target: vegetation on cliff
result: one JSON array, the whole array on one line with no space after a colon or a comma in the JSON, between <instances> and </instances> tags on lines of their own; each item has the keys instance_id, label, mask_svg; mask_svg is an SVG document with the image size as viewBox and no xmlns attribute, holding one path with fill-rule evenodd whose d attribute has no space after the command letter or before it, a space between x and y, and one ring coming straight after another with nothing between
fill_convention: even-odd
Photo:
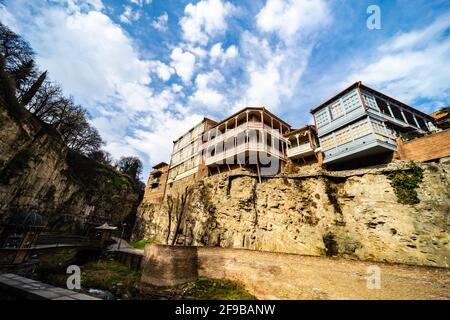
<instances>
[{"instance_id":1,"label":"vegetation on cliff","mask_svg":"<svg viewBox=\"0 0 450 320\"><path fill-rule=\"evenodd\" d=\"M126 234L130 234L137 207L143 196L144 184L139 180L143 164L137 157L123 157L116 163L109 154L101 148L104 143L96 129L90 124L87 110L74 102L73 98L64 96L62 88L49 80L46 72L39 71L34 61L34 53L27 42L0 22L0 139L2 143L0 147L0 181L2 206L0 215L25 208L35 207L53 219L52 225L72 227L66 218L71 215L74 220L82 221L81 216L87 212L98 217L97 222L122 223L126 218L128 229Z\"/></svg>"},{"instance_id":2,"label":"vegetation on cliff","mask_svg":"<svg viewBox=\"0 0 450 320\"><path fill-rule=\"evenodd\" d=\"M398 202L402 204L416 204L420 202L418 195L416 190L423 178L423 171L420 167L415 164L413 164L410 169L403 171L397 171L389 174L388 177L391 181L391 185L397 197Z\"/></svg>"}]
</instances>

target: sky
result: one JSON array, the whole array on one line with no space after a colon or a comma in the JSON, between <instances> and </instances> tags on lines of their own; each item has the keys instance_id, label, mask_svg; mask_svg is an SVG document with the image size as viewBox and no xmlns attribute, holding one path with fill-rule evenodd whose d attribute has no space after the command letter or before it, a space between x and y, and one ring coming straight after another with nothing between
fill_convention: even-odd
<instances>
[{"instance_id":1,"label":"sky","mask_svg":"<svg viewBox=\"0 0 450 320\"><path fill-rule=\"evenodd\" d=\"M66 93L90 112L92 122L106 142L105 149L116 158L132 155L140 157L144 164L143 181L153 165L162 161L169 162L173 141L205 117L219 120L246 106L264 106L297 128L313 121L309 110L355 82L359 81L428 113L450 104L450 2L446 0L389 0L383 1L367 0L252 0L246 1L220 0L180 1L158 0L5 0L0 12L0 20L30 43L36 54L36 60L41 69L47 70L51 80L60 84ZM366 12L371 4L380 8L380 29L369 29L366 22L374 12Z\"/></svg>"}]
</instances>

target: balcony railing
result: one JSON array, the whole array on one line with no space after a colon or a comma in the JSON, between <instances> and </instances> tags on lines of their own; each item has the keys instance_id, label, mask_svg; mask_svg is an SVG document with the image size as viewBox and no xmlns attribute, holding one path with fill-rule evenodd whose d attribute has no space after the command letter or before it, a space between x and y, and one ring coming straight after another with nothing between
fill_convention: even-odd
<instances>
[{"instance_id":1,"label":"balcony railing","mask_svg":"<svg viewBox=\"0 0 450 320\"><path fill-rule=\"evenodd\" d=\"M291 147L287 149L287 156L290 158L303 155L309 154L313 152L314 151L309 143L304 144L293 147Z\"/></svg>"},{"instance_id":2,"label":"balcony railing","mask_svg":"<svg viewBox=\"0 0 450 320\"><path fill-rule=\"evenodd\" d=\"M239 145L235 147L229 148L213 156L206 154L205 159L205 164L208 165L212 164L223 161L221 162L227 163L224 161L228 158L242 153L247 151L260 152L264 152L280 159L285 159L285 157L281 151L275 148L263 143L255 143L249 142L251 143L246 143Z\"/></svg>"},{"instance_id":3,"label":"balcony railing","mask_svg":"<svg viewBox=\"0 0 450 320\"><path fill-rule=\"evenodd\" d=\"M260 122L246 122L234 128L226 130L228 131L220 133L212 139L202 144L202 148L204 149L233 137L234 137L248 129L264 129L264 132L270 134L279 140L286 140L281 134L278 129L272 129L269 125L264 125L264 128L262 127Z\"/></svg>"}]
</instances>

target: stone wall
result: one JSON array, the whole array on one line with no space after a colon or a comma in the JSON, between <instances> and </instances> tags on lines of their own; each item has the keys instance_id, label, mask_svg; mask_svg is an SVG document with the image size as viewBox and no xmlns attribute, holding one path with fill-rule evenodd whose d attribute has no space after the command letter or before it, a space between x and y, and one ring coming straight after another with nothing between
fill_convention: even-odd
<instances>
[{"instance_id":1,"label":"stone wall","mask_svg":"<svg viewBox=\"0 0 450 320\"><path fill-rule=\"evenodd\" d=\"M428 161L446 157L450 157L450 129L437 133L435 133L418 138L408 142L404 142L400 139L397 139L397 147L398 145L397 155L399 159L404 160Z\"/></svg>"},{"instance_id":2,"label":"stone wall","mask_svg":"<svg viewBox=\"0 0 450 320\"><path fill-rule=\"evenodd\" d=\"M391 265L383 263L376 264L339 258L305 256L301 255L210 247L178 247L155 245L147 245L145 249L144 266L141 281L144 285L159 286L172 286L195 280L199 278L229 279L243 284L247 290L259 299L450 299L449 269L428 267L416 267L404 265ZM375 274L379 271L380 281L375 280Z\"/></svg>"},{"instance_id":3,"label":"stone wall","mask_svg":"<svg viewBox=\"0 0 450 320\"><path fill-rule=\"evenodd\" d=\"M450 210L450 164L420 164L424 171L423 180L417 189L419 204L410 205L400 204L386 174L410 169L410 162L397 161L388 165L370 169L333 172L317 169L297 174L265 178L259 184L257 176L248 173L216 175L197 182L190 193L188 203L178 217L172 212L169 225L169 211L166 201L161 205L141 204L138 214L140 233L135 238L155 237L160 243L249 249L320 256L330 255L363 260L448 267L450 256L449 214ZM178 228L176 228L178 218L182 219Z\"/></svg>"}]
</instances>

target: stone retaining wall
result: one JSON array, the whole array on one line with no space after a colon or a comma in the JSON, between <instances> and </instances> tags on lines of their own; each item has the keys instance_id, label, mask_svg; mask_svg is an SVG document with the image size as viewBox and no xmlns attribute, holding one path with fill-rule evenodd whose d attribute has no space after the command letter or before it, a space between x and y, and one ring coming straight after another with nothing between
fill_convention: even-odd
<instances>
[{"instance_id":1,"label":"stone retaining wall","mask_svg":"<svg viewBox=\"0 0 450 320\"><path fill-rule=\"evenodd\" d=\"M248 291L260 299L450 299L450 270L444 268L424 267L395 264L376 263L327 257L317 257L301 255L215 247L169 246L150 244L145 249L142 277L142 284L153 286L172 286L203 278L228 279L242 283ZM380 270L380 289L376 289L377 283L375 273ZM368 285L375 288L369 290Z\"/></svg>"}]
</instances>

